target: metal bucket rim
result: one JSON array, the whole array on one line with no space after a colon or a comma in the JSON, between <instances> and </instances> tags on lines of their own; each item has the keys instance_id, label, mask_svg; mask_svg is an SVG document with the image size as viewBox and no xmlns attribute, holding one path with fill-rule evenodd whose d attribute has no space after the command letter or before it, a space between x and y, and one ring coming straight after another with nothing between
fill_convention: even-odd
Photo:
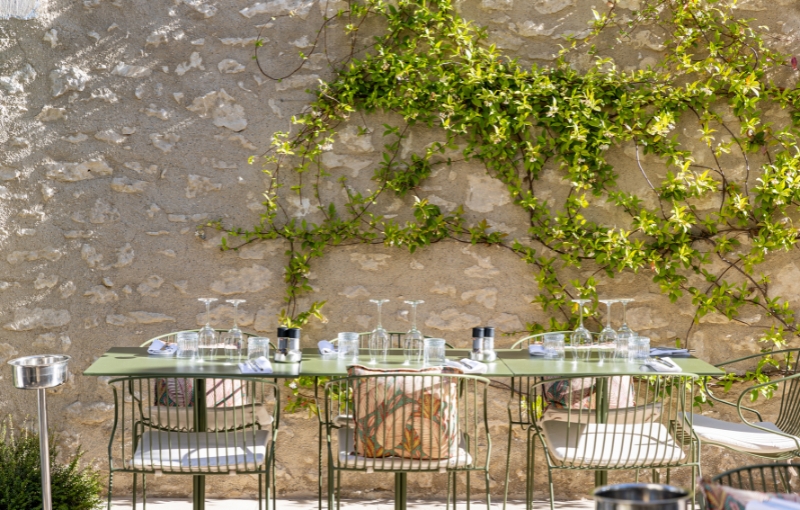
<instances>
[{"instance_id":1,"label":"metal bucket rim","mask_svg":"<svg viewBox=\"0 0 800 510\"><path fill-rule=\"evenodd\" d=\"M596 489L593 493L593 498L598 501L609 502L624 502L631 505L652 505L655 503L662 504L666 504L687 499L691 496L687 490L670 485L646 483L626 483L604 486ZM660 499L655 501L645 501L625 500L599 494L601 492L618 490L633 489L648 489L655 490L670 491L682 494L682 495L669 498Z\"/></svg>"},{"instance_id":2,"label":"metal bucket rim","mask_svg":"<svg viewBox=\"0 0 800 510\"><path fill-rule=\"evenodd\" d=\"M50 367L65 364L71 360L71 356L60 354L44 354L40 355L34 355L17 358L8 361L7 364L12 366L19 367L33 368L36 367ZM43 358L56 358L57 360L48 364L31 364L25 363L25 361L35 359L40 359Z\"/></svg>"}]
</instances>

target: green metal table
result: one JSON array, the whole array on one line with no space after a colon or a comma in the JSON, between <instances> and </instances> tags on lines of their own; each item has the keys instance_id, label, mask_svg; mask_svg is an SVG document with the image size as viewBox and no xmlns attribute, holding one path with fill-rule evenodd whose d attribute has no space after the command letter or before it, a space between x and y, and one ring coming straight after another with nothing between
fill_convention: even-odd
<instances>
[{"instance_id":1,"label":"green metal table","mask_svg":"<svg viewBox=\"0 0 800 510\"><path fill-rule=\"evenodd\" d=\"M597 359L591 359L587 361L576 361L570 358L561 361L547 360L529 355L526 348L522 350L501 350L497 353L512 374L512 389L514 385L514 377L537 377L560 376L564 377L581 376L606 379L616 374L629 374L639 372L643 375L658 373L644 365L639 366L607 360L601 362ZM724 376L724 371L704 361L692 356L684 358L676 357L671 359L681 368L683 373L694 374L700 376ZM595 473L595 485L599 487L607 484L607 471L598 469ZM609 405L607 399L600 398L601 405L598 406L598 421L607 410L601 408L602 404Z\"/></svg>"}]
</instances>

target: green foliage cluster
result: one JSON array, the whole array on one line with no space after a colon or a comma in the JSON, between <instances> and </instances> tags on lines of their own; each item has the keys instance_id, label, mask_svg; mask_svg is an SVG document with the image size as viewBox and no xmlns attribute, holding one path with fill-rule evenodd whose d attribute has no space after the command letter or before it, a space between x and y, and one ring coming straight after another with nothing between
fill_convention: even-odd
<instances>
[{"instance_id":1,"label":"green foliage cluster","mask_svg":"<svg viewBox=\"0 0 800 510\"><path fill-rule=\"evenodd\" d=\"M335 16L351 35L357 35L368 18L377 18L385 29L364 54L353 51L332 81L322 83L306 113L294 117L292 132L277 133L263 163L271 183L265 194L267 210L256 227L227 229L226 248L261 239L283 239L289 244L283 323L301 325L314 316L323 317L320 301L304 312L297 309L297 297L310 289L307 276L313 260L335 246L365 243L416 249L442 241L500 246L514 253L532 269L540 289L535 301L553 317L545 324L527 323L529 332L572 327L575 321L570 299L596 297L595 277L564 282L564 269L590 266L611 277L625 271L648 274L672 302L689 295L696 309L693 324L712 312L737 322L745 309L759 313L770 323L762 338L766 349L784 345L799 327L786 299L769 294L770 279L761 265L773 252L796 249L798 232L794 224L800 202L800 154L797 150L800 90L774 83L775 72L792 71L796 61L771 48L766 30L734 15L735 0L643 0L641 9L621 16L613 0L605 12L595 12L594 29L587 39L570 41L552 66L526 68L488 43L486 31L457 15L450 0L362 0ZM453 163L445 154L457 148L466 160L481 161L488 174L504 182L515 205L527 212L526 234L513 238L490 230L486 221L468 223L460 207L448 214L415 193L436 167ZM339 206L320 186L331 175L320 161L338 129L362 112L389 112L403 121L385 127L382 160L373 168L374 190L357 191L342 177L338 180L348 200ZM601 52L632 40L643 27L664 37L663 59L653 69L623 71ZM609 149L634 146L639 176L648 193L638 195L622 184L619 171L608 161ZM400 222L373 212L381 194L414 195L413 220ZM423 152L401 157L401 144L414 126L434 129L443 136ZM286 210L288 198L307 198L318 204L323 220L313 224L292 217ZM545 172L557 172L566 184L565 200L552 205L543 198L540 181ZM622 225L599 222L590 209L602 201L625 218ZM787 112L783 123L766 121L763 113L772 107ZM577 70L569 61L587 53L593 61L586 70ZM691 139L679 134L681 125L698 134Z\"/></svg>"},{"instance_id":2,"label":"green foliage cluster","mask_svg":"<svg viewBox=\"0 0 800 510\"><path fill-rule=\"evenodd\" d=\"M42 509L42 501L39 439L38 435L26 431L15 430L10 418L0 422L0 510ZM50 447L52 501L54 510L93 510L102 506L103 502L101 498L102 486L98 472L90 468L81 468L79 464L82 456L80 452L66 464L58 463L58 451L52 441Z\"/></svg>"}]
</instances>

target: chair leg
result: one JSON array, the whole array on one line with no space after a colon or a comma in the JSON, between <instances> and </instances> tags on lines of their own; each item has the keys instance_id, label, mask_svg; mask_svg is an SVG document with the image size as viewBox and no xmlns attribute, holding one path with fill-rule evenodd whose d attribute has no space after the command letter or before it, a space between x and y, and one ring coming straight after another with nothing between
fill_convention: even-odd
<instances>
[{"instance_id":1,"label":"chair leg","mask_svg":"<svg viewBox=\"0 0 800 510\"><path fill-rule=\"evenodd\" d=\"M146 510L147 498L147 481L146 474L142 474L142 496L143 510Z\"/></svg>"},{"instance_id":2,"label":"chair leg","mask_svg":"<svg viewBox=\"0 0 800 510\"><path fill-rule=\"evenodd\" d=\"M491 501L490 482L490 478L488 470L485 471L486 496L487 510L491 510Z\"/></svg>"},{"instance_id":3,"label":"chair leg","mask_svg":"<svg viewBox=\"0 0 800 510\"><path fill-rule=\"evenodd\" d=\"M554 510L554 487L552 477L552 470L548 465L548 479L550 495L550 510Z\"/></svg>"},{"instance_id":4,"label":"chair leg","mask_svg":"<svg viewBox=\"0 0 800 510\"><path fill-rule=\"evenodd\" d=\"M341 471L337 471L336 482L336 510L340 510L341 500Z\"/></svg>"},{"instance_id":5,"label":"chair leg","mask_svg":"<svg viewBox=\"0 0 800 510\"><path fill-rule=\"evenodd\" d=\"M531 473L532 467L533 447L536 445L532 439L532 431L529 429L526 436L526 485L525 500L526 510L532 510L533 504L533 473Z\"/></svg>"},{"instance_id":6,"label":"chair leg","mask_svg":"<svg viewBox=\"0 0 800 510\"><path fill-rule=\"evenodd\" d=\"M466 506L467 510L470 510L471 501L471 471L467 470L466 473Z\"/></svg>"},{"instance_id":7,"label":"chair leg","mask_svg":"<svg viewBox=\"0 0 800 510\"><path fill-rule=\"evenodd\" d=\"M660 483L660 473L658 469L652 469L651 472L651 482L656 484Z\"/></svg>"},{"instance_id":8,"label":"chair leg","mask_svg":"<svg viewBox=\"0 0 800 510\"><path fill-rule=\"evenodd\" d=\"M263 475L259 473L258 478L258 510L262 510L262 492Z\"/></svg>"},{"instance_id":9,"label":"chair leg","mask_svg":"<svg viewBox=\"0 0 800 510\"><path fill-rule=\"evenodd\" d=\"M106 510L111 510L112 499L113 483L113 473L111 470L109 473L108 495L108 509Z\"/></svg>"},{"instance_id":10,"label":"chair leg","mask_svg":"<svg viewBox=\"0 0 800 510\"><path fill-rule=\"evenodd\" d=\"M511 447L513 431L513 427L511 423L509 423L509 428L507 442L506 466L505 471L505 481L503 503L502 509L506 510L508 495L508 489L510 474L510 461Z\"/></svg>"},{"instance_id":11,"label":"chair leg","mask_svg":"<svg viewBox=\"0 0 800 510\"><path fill-rule=\"evenodd\" d=\"M137 504L137 493L138 477L138 473L133 473L132 497L132 510L136 510Z\"/></svg>"},{"instance_id":12,"label":"chair leg","mask_svg":"<svg viewBox=\"0 0 800 510\"><path fill-rule=\"evenodd\" d=\"M450 490L451 484L451 477L453 476L453 472L451 471L447 471L446 490L446 497L447 495L446 504L446 510L450 510L450 502L451 494Z\"/></svg>"}]
</instances>

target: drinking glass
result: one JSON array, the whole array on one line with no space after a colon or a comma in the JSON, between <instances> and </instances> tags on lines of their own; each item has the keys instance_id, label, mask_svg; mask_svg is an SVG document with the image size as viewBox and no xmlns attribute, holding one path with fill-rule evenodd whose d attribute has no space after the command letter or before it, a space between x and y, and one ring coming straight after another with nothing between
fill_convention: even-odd
<instances>
[{"instance_id":1,"label":"drinking glass","mask_svg":"<svg viewBox=\"0 0 800 510\"><path fill-rule=\"evenodd\" d=\"M340 332L338 335L338 358L342 360L351 361L356 361L359 353L359 334L355 332Z\"/></svg>"},{"instance_id":2,"label":"drinking glass","mask_svg":"<svg viewBox=\"0 0 800 510\"><path fill-rule=\"evenodd\" d=\"M645 364L649 361L650 355L650 338L636 335L631 341L629 348L629 362L637 364Z\"/></svg>"},{"instance_id":3,"label":"drinking glass","mask_svg":"<svg viewBox=\"0 0 800 510\"><path fill-rule=\"evenodd\" d=\"M591 332L583 325L583 306L592 301L587 299L573 299L572 301L578 304L579 310L579 326L570 334L570 345L574 358L574 362L581 361L588 361L591 352L592 338Z\"/></svg>"},{"instance_id":4,"label":"drinking glass","mask_svg":"<svg viewBox=\"0 0 800 510\"><path fill-rule=\"evenodd\" d=\"M617 300L623 305L623 311L622 324L617 331L617 338L615 346L615 359L619 361L627 361L629 356L628 353L629 345L633 337L637 334L629 328L626 321L626 305L635 299L626 298Z\"/></svg>"},{"instance_id":5,"label":"drinking glass","mask_svg":"<svg viewBox=\"0 0 800 510\"><path fill-rule=\"evenodd\" d=\"M176 339L177 345L177 352L176 356L179 358L194 359L198 358L198 346L199 342L198 337L198 333L194 332L179 332Z\"/></svg>"},{"instance_id":6,"label":"drinking glass","mask_svg":"<svg viewBox=\"0 0 800 510\"><path fill-rule=\"evenodd\" d=\"M423 340L424 346L424 366L439 366L444 365L446 357L446 344L445 339L437 338L427 338Z\"/></svg>"},{"instance_id":7,"label":"drinking glass","mask_svg":"<svg viewBox=\"0 0 800 510\"><path fill-rule=\"evenodd\" d=\"M605 327L601 330L598 342L599 344L597 349L598 357L601 362L614 356L615 354L617 339L617 333L611 326L611 313L612 305L620 300L611 299L599 300L599 301L607 306L606 322Z\"/></svg>"},{"instance_id":8,"label":"drinking glass","mask_svg":"<svg viewBox=\"0 0 800 510\"><path fill-rule=\"evenodd\" d=\"M545 334L543 339L544 359L559 360L563 360L565 356L564 341L564 335L552 333L550 334Z\"/></svg>"},{"instance_id":9,"label":"drinking glass","mask_svg":"<svg viewBox=\"0 0 800 510\"><path fill-rule=\"evenodd\" d=\"M246 300L240 299L230 299L225 302L232 304L234 308L233 315L233 326L225 336L224 348L226 356L228 360L238 362L243 351L244 343L244 335L238 326L238 305L246 302Z\"/></svg>"},{"instance_id":10,"label":"drinking glass","mask_svg":"<svg viewBox=\"0 0 800 510\"><path fill-rule=\"evenodd\" d=\"M198 340L199 344L198 357L198 361L203 361L212 359L216 355L217 341L217 334L210 324L210 304L217 301L217 298L198 298L199 301L205 304L206 310L206 323L198 332Z\"/></svg>"},{"instance_id":11,"label":"drinking glass","mask_svg":"<svg viewBox=\"0 0 800 510\"><path fill-rule=\"evenodd\" d=\"M382 327L381 314L382 304L390 301L386 299L370 300L370 302L377 305L378 311L377 327L371 333L369 341L369 345L370 363L374 364L379 362L384 363L386 360L390 343L390 337L387 331Z\"/></svg>"},{"instance_id":12,"label":"drinking glass","mask_svg":"<svg viewBox=\"0 0 800 510\"><path fill-rule=\"evenodd\" d=\"M417 305L425 303L421 300L408 300L403 302L412 306L412 328L406 334L403 347L405 360L403 365L408 365L414 363L420 363L422 355L424 335L417 329L416 322Z\"/></svg>"},{"instance_id":13,"label":"drinking glass","mask_svg":"<svg viewBox=\"0 0 800 510\"><path fill-rule=\"evenodd\" d=\"M247 341L247 359L256 359L262 356L269 359L269 349L270 345L268 337L250 337Z\"/></svg>"}]
</instances>

